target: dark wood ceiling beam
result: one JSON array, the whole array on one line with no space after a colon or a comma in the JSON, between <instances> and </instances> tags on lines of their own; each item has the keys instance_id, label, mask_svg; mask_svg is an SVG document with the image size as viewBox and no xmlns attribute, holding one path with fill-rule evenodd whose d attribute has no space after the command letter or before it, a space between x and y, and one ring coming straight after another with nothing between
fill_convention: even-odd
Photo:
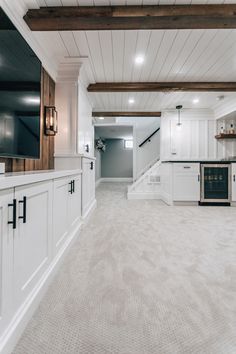
<instances>
[{"instance_id":1,"label":"dark wood ceiling beam","mask_svg":"<svg viewBox=\"0 0 236 354\"><path fill-rule=\"evenodd\" d=\"M147 111L149 112L127 111L107 111L105 112L96 111L92 112L92 114L93 117L161 117L161 112L153 112Z\"/></svg>"},{"instance_id":2,"label":"dark wood ceiling beam","mask_svg":"<svg viewBox=\"0 0 236 354\"><path fill-rule=\"evenodd\" d=\"M198 92L232 92L236 91L236 82L145 82L132 82L134 83L126 82L119 82L117 83L99 83L91 84L87 87L88 92L177 92L181 91Z\"/></svg>"},{"instance_id":3,"label":"dark wood ceiling beam","mask_svg":"<svg viewBox=\"0 0 236 354\"><path fill-rule=\"evenodd\" d=\"M60 31L87 30L124 30L155 29L213 29L236 28L236 4L227 4L223 5L215 4L210 5L161 5L133 6L97 6L93 7L83 6L78 7L74 6L66 7L42 7L39 9L29 9L24 18L31 30L36 31Z\"/></svg>"}]
</instances>

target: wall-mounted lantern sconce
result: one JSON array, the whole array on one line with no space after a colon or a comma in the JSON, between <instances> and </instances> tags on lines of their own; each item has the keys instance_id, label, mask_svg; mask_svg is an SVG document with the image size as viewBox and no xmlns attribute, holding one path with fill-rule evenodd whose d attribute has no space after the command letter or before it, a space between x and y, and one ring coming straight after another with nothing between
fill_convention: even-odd
<instances>
[{"instance_id":1,"label":"wall-mounted lantern sconce","mask_svg":"<svg viewBox=\"0 0 236 354\"><path fill-rule=\"evenodd\" d=\"M51 136L55 136L58 131L58 130L57 112L55 106L45 106L44 118L45 120L45 135Z\"/></svg>"}]
</instances>

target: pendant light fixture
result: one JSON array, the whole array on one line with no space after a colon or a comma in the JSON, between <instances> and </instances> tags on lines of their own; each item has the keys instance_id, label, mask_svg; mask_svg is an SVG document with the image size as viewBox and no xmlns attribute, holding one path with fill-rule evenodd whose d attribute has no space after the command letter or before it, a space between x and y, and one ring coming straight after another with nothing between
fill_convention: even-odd
<instances>
[{"instance_id":1,"label":"pendant light fixture","mask_svg":"<svg viewBox=\"0 0 236 354\"><path fill-rule=\"evenodd\" d=\"M179 128L182 124L180 120L180 112L183 107L182 105L178 105L177 107L176 105L176 108L178 112L178 120L177 125Z\"/></svg>"}]
</instances>

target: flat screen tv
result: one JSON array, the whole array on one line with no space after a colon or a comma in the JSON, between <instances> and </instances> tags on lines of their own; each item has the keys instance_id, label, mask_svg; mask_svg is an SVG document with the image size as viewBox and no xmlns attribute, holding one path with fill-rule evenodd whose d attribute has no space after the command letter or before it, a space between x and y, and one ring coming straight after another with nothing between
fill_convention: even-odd
<instances>
[{"instance_id":1,"label":"flat screen tv","mask_svg":"<svg viewBox=\"0 0 236 354\"><path fill-rule=\"evenodd\" d=\"M40 155L40 119L41 75L41 62L15 27L0 7L0 156L4 157L25 158L39 159Z\"/></svg>"}]
</instances>

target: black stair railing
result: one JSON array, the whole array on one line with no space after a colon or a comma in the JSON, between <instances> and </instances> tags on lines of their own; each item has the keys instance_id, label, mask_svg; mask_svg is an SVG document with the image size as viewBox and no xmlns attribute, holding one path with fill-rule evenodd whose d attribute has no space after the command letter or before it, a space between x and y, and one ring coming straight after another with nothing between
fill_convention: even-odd
<instances>
[{"instance_id":1,"label":"black stair railing","mask_svg":"<svg viewBox=\"0 0 236 354\"><path fill-rule=\"evenodd\" d=\"M160 130L160 127L158 128L147 138L138 146L141 147L145 144L145 143L150 142L152 137Z\"/></svg>"}]
</instances>

